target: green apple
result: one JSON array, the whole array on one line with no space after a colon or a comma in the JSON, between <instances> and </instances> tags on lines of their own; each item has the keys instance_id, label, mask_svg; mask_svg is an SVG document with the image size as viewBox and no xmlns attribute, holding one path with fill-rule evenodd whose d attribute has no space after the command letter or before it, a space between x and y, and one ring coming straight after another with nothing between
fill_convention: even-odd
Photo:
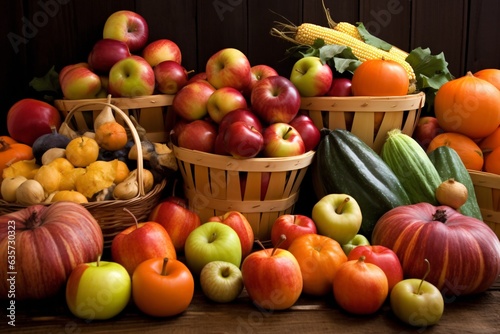
<instances>
[{"instance_id":1,"label":"green apple","mask_svg":"<svg viewBox=\"0 0 500 334\"><path fill-rule=\"evenodd\" d=\"M109 319L120 313L128 304L131 297L131 278L126 269L121 265L115 262L102 261L98 258L96 262L87 263L83 263L74 268L68 278L66 289L66 302L71 312L77 317L88 320L93 320L97 319L102 320Z\"/></svg>"},{"instance_id":2,"label":"green apple","mask_svg":"<svg viewBox=\"0 0 500 334\"><path fill-rule=\"evenodd\" d=\"M347 243L342 245L342 248L347 257L348 256L351 250L360 245L370 245L370 243L366 236L365 236L361 234L356 234L354 238L352 239Z\"/></svg>"},{"instance_id":3,"label":"green apple","mask_svg":"<svg viewBox=\"0 0 500 334\"><path fill-rule=\"evenodd\" d=\"M205 296L211 300L216 302L223 303L231 302L238 297L243 289L243 281L241 271L237 266L232 263L224 261L213 261L206 264L203 268L200 274L200 285Z\"/></svg>"},{"instance_id":4,"label":"green apple","mask_svg":"<svg viewBox=\"0 0 500 334\"><path fill-rule=\"evenodd\" d=\"M328 194L320 199L313 207L312 212L312 218L317 227L318 233L329 237L337 241L341 245L346 244L355 237L361 227L362 215L359 205L355 199L349 195L345 194Z\"/></svg>"},{"instance_id":5,"label":"green apple","mask_svg":"<svg viewBox=\"0 0 500 334\"><path fill-rule=\"evenodd\" d=\"M108 86L109 93L116 97L130 97L152 95L155 87L155 81L154 70L146 60L140 56L132 55L117 62L112 66L109 73Z\"/></svg>"},{"instance_id":6,"label":"green apple","mask_svg":"<svg viewBox=\"0 0 500 334\"><path fill-rule=\"evenodd\" d=\"M319 57L313 56L308 56L299 59L293 66L290 76L290 80L297 88L301 96L306 97L324 96L329 90L331 86L333 78L333 73L330 67L327 63L323 63Z\"/></svg>"},{"instance_id":7,"label":"green apple","mask_svg":"<svg viewBox=\"0 0 500 334\"><path fill-rule=\"evenodd\" d=\"M397 282L392 289L390 296L390 303L393 313L402 321L413 326L423 328L433 325L439 322L444 310L444 300L442 295L438 288L429 282L422 279L410 278Z\"/></svg>"},{"instance_id":8,"label":"green apple","mask_svg":"<svg viewBox=\"0 0 500 334\"><path fill-rule=\"evenodd\" d=\"M240 267L242 256L241 244L237 233L233 228L220 222L207 222L194 229L188 236L185 243L184 252L187 266L192 271L193 275L199 275L204 266L208 263L217 260L226 261Z\"/></svg>"}]
</instances>

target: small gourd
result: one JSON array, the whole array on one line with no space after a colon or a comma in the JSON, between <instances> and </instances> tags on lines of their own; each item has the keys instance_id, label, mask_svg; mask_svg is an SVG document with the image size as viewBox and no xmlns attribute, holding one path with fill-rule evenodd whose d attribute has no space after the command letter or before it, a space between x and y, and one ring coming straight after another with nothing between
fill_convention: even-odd
<instances>
[{"instance_id":1,"label":"small gourd","mask_svg":"<svg viewBox=\"0 0 500 334\"><path fill-rule=\"evenodd\" d=\"M94 121L94 129L98 129L101 125L107 122L116 122L116 120L113 114L111 107L107 104L97 116ZM107 101L105 102L110 103L111 101L111 96L110 93L107 97Z\"/></svg>"},{"instance_id":2,"label":"small gourd","mask_svg":"<svg viewBox=\"0 0 500 334\"><path fill-rule=\"evenodd\" d=\"M138 195L139 191L138 183L136 178L134 177L129 177L123 181L116 185L116 186L113 191L113 198L117 200L128 200L133 198Z\"/></svg>"},{"instance_id":3,"label":"small gourd","mask_svg":"<svg viewBox=\"0 0 500 334\"><path fill-rule=\"evenodd\" d=\"M29 179L22 183L16 190L16 200L18 204L25 205L32 205L40 203L44 201L46 197L44 189L42 185L37 181L33 179Z\"/></svg>"},{"instance_id":4,"label":"small gourd","mask_svg":"<svg viewBox=\"0 0 500 334\"><path fill-rule=\"evenodd\" d=\"M3 179L1 185L1 194L3 199L8 202L12 203L16 202L16 191L19 186L24 182L28 179L27 178L23 176L19 175L19 176L12 177Z\"/></svg>"},{"instance_id":5,"label":"small gourd","mask_svg":"<svg viewBox=\"0 0 500 334\"><path fill-rule=\"evenodd\" d=\"M468 196L468 191L466 186L460 182L457 181L453 178L449 178L441 183L436 190L436 198L438 202L442 205L446 205L451 207L456 210L459 210L461 206L467 202Z\"/></svg>"}]
</instances>

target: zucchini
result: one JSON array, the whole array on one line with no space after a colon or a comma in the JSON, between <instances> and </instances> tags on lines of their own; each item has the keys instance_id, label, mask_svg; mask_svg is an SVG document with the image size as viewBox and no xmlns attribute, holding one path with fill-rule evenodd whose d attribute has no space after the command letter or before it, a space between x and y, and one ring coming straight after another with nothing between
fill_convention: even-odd
<instances>
[{"instance_id":1,"label":"zucchini","mask_svg":"<svg viewBox=\"0 0 500 334\"><path fill-rule=\"evenodd\" d=\"M403 133L398 129L394 129L388 132L386 140L383 145L381 151L381 157L388 165L396 175L402 184L412 204L426 202L435 205L439 205L435 195L436 188L442 183L440 176L427 154L417 141L410 136Z\"/></svg>"},{"instance_id":2,"label":"zucchini","mask_svg":"<svg viewBox=\"0 0 500 334\"><path fill-rule=\"evenodd\" d=\"M465 185L467 189L468 195L466 203L461 206L459 210L462 214L482 220L482 216L475 192L473 183L469 173L456 151L452 148L448 146L440 146L429 153L428 155L431 161L434 165L440 176L442 181L445 181L451 178Z\"/></svg>"},{"instance_id":3,"label":"zucchini","mask_svg":"<svg viewBox=\"0 0 500 334\"><path fill-rule=\"evenodd\" d=\"M312 167L312 177L314 190L318 199L332 193L344 193L353 197L358 203L361 209L363 218L359 233L371 240L371 234L376 223L383 214L391 209L401 205L406 205L410 203L409 199L401 183L389 167L374 150L352 133L346 130L337 129L333 130L322 129L322 138L317 148L315 158Z\"/></svg>"}]
</instances>

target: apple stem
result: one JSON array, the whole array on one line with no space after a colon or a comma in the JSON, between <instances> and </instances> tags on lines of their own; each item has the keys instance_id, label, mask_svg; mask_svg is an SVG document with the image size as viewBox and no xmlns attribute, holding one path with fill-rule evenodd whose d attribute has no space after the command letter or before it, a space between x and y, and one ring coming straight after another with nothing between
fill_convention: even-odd
<instances>
[{"instance_id":1,"label":"apple stem","mask_svg":"<svg viewBox=\"0 0 500 334\"><path fill-rule=\"evenodd\" d=\"M430 263L427 258L426 260L425 258L425 262L427 263L427 270L422 279L419 285L417 292L417 294L421 294L421 287L425 279L428 275L430 272Z\"/></svg>"},{"instance_id":2,"label":"apple stem","mask_svg":"<svg viewBox=\"0 0 500 334\"><path fill-rule=\"evenodd\" d=\"M265 249L265 247L259 239L257 239L255 240L258 245L263 249Z\"/></svg>"},{"instance_id":3,"label":"apple stem","mask_svg":"<svg viewBox=\"0 0 500 334\"><path fill-rule=\"evenodd\" d=\"M162 276L166 276L167 274L167 268L168 258L164 258L163 261L161 273Z\"/></svg>"},{"instance_id":4,"label":"apple stem","mask_svg":"<svg viewBox=\"0 0 500 334\"><path fill-rule=\"evenodd\" d=\"M273 256L279 246L286 240L286 236L285 234L281 234L280 237L280 239L274 247L272 251L270 256Z\"/></svg>"},{"instance_id":5,"label":"apple stem","mask_svg":"<svg viewBox=\"0 0 500 334\"><path fill-rule=\"evenodd\" d=\"M230 268L227 266L223 268L221 272L222 276L224 277L228 277L230 274Z\"/></svg>"},{"instance_id":6,"label":"apple stem","mask_svg":"<svg viewBox=\"0 0 500 334\"><path fill-rule=\"evenodd\" d=\"M138 226L139 224L136 217L135 216L131 211L126 208L123 208L123 211L125 211L131 215L135 223L137 229L140 226Z\"/></svg>"},{"instance_id":7,"label":"apple stem","mask_svg":"<svg viewBox=\"0 0 500 334\"><path fill-rule=\"evenodd\" d=\"M350 197L346 197L340 204L335 211L337 214L341 214L343 212L344 208L344 207L347 203L348 202L350 201Z\"/></svg>"},{"instance_id":8,"label":"apple stem","mask_svg":"<svg viewBox=\"0 0 500 334\"><path fill-rule=\"evenodd\" d=\"M209 243L211 243L216 239L217 233L213 232L210 239L209 238Z\"/></svg>"},{"instance_id":9,"label":"apple stem","mask_svg":"<svg viewBox=\"0 0 500 334\"><path fill-rule=\"evenodd\" d=\"M98 254L96 264L97 268L98 267L100 266L100 262L102 254Z\"/></svg>"}]
</instances>

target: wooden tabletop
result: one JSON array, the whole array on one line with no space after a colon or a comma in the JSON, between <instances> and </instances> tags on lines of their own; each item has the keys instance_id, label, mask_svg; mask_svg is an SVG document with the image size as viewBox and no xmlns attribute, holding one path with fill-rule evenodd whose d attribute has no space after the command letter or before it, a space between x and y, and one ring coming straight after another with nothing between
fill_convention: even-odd
<instances>
[{"instance_id":1,"label":"wooden tabletop","mask_svg":"<svg viewBox=\"0 0 500 334\"><path fill-rule=\"evenodd\" d=\"M331 296L321 298L308 296L302 296L293 307L285 311L268 312L260 310L251 303L245 291L234 302L227 304L220 304L209 301L197 288L191 304L185 312L172 318L153 318L140 313L132 303L121 313L113 319L102 321L86 321L74 317L68 309L63 296L58 296L51 299L33 302L17 302L15 328L7 324L5 303L2 303L2 318L0 326L0 333L140 333L279 333L325 333L329 332L346 333L459 333L498 333L500 326L500 279L489 290L479 295L446 300L444 313L439 323L433 327L423 328L411 327L400 322L392 313L387 302L375 315L359 316L349 314L341 310Z\"/></svg>"}]
</instances>

